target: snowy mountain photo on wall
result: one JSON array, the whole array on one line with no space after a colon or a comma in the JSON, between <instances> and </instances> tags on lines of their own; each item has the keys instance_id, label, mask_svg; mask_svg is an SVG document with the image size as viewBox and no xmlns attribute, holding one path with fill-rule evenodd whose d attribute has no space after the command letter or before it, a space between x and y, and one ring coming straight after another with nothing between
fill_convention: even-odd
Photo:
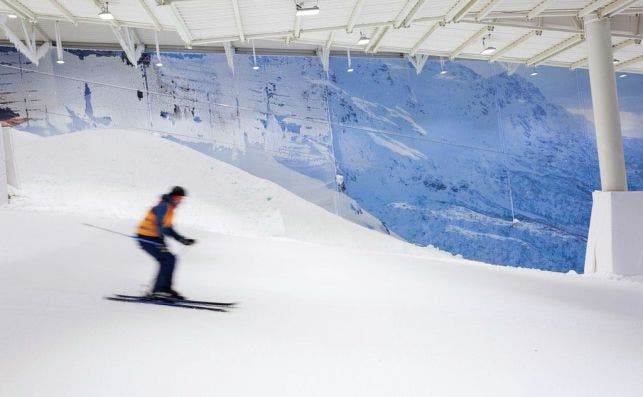
<instances>
[{"instance_id":1,"label":"snowy mountain photo on wall","mask_svg":"<svg viewBox=\"0 0 643 397\"><path fill-rule=\"evenodd\" d=\"M307 200L359 224L420 245L431 245L464 257L492 263L562 271L582 271L592 191L600 188L587 72L542 67L536 79L524 67L510 75L501 66L475 61L442 63L431 59L420 74L404 59L353 58L354 73L345 72L345 59L332 57L327 75L315 57L260 56L260 70L254 70L251 56L235 55L235 74L230 73L224 54L162 53L163 68L154 67L146 53L137 67L130 67L119 52L69 51L64 65L56 65L54 51L36 67L12 50L0 51L2 79L0 118L15 123L15 128L45 136L98 128L122 128L159 135L277 183ZM621 104L630 188L643 189L643 132L640 121L643 116L643 77L632 75L623 89Z\"/></svg>"}]
</instances>

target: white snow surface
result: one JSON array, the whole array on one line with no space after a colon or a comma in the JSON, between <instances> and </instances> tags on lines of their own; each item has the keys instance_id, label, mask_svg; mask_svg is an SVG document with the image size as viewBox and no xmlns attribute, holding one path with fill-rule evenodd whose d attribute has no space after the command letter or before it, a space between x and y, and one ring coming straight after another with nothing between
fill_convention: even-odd
<instances>
[{"instance_id":1,"label":"white snow surface","mask_svg":"<svg viewBox=\"0 0 643 397\"><path fill-rule=\"evenodd\" d=\"M151 134L134 130L100 129L44 138L13 130L21 189L14 198L12 207L132 219L137 219L174 185L186 186L189 196L186 204L178 211L177 220L180 224L194 226L206 230L230 235L281 238L390 252L442 256L452 256L442 251L416 246L354 224L300 198L282 187L181 145ZM127 233L134 232L134 222L131 227L121 231Z\"/></svg>"},{"instance_id":2,"label":"white snow surface","mask_svg":"<svg viewBox=\"0 0 643 397\"><path fill-rule=\"evenodd\" d=\"M18 135L16 153L22 186L8 207L0 208L0 306L1 396L443 396L643 396L643 283L634 279L585 276L492 266L458 259L436 250L412 246L391 237L356 226L302 200L271 183L158 137L124 131L102 130L41 139ZM201 312L178 308L106 301L102 298L113 293L141 293L155 274L156 264L129 239L83 225L87 222L129 234L158 193L177 183L187 186L190 195L176 212L176 229L200 242L191 248L171 246L180 256L174 287L192 298L240 302L230 313Z\"/></svg>"}]
</instances>

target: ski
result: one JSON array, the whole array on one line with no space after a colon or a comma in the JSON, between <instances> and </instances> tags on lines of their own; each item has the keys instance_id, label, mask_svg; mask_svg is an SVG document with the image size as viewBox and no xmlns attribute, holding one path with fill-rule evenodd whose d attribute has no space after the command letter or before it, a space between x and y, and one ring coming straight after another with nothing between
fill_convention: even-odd
<instances>
[{"instance_id":1,"label":"ski","mask_svg":"<svg viewBox=\"0 0 643 397\"><path fill-rule=\"evenodd\" d=\"M185 304L181 302L171 302L159 300L141 299L122 298L117 296L112 296L104 298L111 301L127 302L157 305L177 307L189 309L200 310L212 311L219 312L226 312L228 311L220 307L206 306L202 306L194 304Z\"/></svg>"},{"instance_id":2,"label":"ski","mask_svg":"<svg viewBox=\"0 0 643 397\"><path fill-rule=\"evenodd\" d=\"M178 303L182 303L199 305L218 306L229 307L237 305L235 302L222 302L204 301L185 299L175 301ZM115 297L122 298L132 299L145 300L155 300L149 298L146 296L136 296L130 295L116 294Z\"/></svg>"}]
</instances>

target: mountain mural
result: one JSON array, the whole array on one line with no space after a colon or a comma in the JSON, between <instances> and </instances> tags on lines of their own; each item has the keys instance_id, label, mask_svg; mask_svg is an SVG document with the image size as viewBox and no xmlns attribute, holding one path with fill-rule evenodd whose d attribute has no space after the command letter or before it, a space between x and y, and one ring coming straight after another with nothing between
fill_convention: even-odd
<instances>
[{"instance_id":1,"label":"mountain mural","mask_svg":"<svg viewBox=\"0 0 643 397\"><path fill-rule=\"evenodd\" d=\"M119 52L102 53L83 51L66 52L66 65L56 65L54 54L37 68L16 53L6 49L0 52L0 70L3 74L1 119L18 120L15 127L46 136L106 126L158 134L276 182L308 200L364 226L389 233L419 245L432 245L469 258L492 263L581 273L591 206L591 192L599 188L598 164L590 112L586 72L541 67L536 80L524 69L512 74L483 62L428 62L420 74L404 59L353 58L353 72L346 71L344 58L331 58L330 73L323 72L317 58L284 56L258 57L260 70L254 71L251 57L236 55L234 75L221 54L162 54L164 68L156 68L146 54L136 68L126 63ZM643 135L634 122L624 142L630 188L643 189ZM643 77L631 75L627 85L638 84L643 101ZM621 103L637 105L636 92ZM637 116L643 110L627 108L628 114Z\"/></svg>"}]
</instances>

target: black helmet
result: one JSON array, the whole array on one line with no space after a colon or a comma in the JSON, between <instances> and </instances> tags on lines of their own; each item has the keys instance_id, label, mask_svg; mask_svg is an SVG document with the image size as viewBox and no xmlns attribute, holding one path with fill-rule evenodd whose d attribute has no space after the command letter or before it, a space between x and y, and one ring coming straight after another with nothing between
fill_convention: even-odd
<instances>
[{"instance_id":1,"label":"black helmet","mask_svg":"<svg viewBox=\"0 0 643 397\"><path fill-rule=\"evenodd\" d=\"M185 190L185 189L180 186L176 186L174 187L173 187L170 193L169 192L170 196L186 196L187 194Z\"/></svg>"}]
</instances>

